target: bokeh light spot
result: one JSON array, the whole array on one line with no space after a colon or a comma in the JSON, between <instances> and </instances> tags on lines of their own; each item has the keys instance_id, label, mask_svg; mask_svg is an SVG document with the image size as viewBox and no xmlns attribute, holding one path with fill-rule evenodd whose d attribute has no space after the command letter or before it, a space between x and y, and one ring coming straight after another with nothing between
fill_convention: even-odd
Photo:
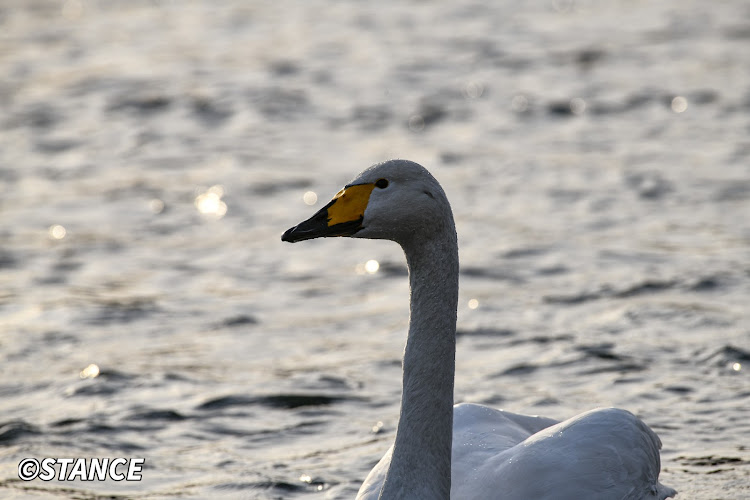
<instances>
[{"instance_id":1,"label":"bokeh light spot","mask_svg":"<svg viewBox=\"0 0 750 500\"><path fill-rule=\"evenodd\" d=\"M482 96L484 92L484 87L481 83L475 82L469 82L466 86L464 90L465 94L467 98L474 99L478 98Z\"/></svg>"},{"instance_id":2,"label":"bokeh light spot","mask_svg":"<svg viewBox=\"0 0 750 500\"><path fill-rule=\"evenodd\" d=\"M425 128L425 124L424 119L421 115L415 114L410 117L408 124L410 130L414 132L421 132Z\"/></svg>"},{"instance_id":3,"label":"bokeh light spot","mask_svg":"<svg viewBox=\"0 0 750 500\"><path fill-rule=\"evenodd\" d=\"M152 213L157 214L161 213L164 211L165 205L163 201L159 199L153 199L149 201L149 209L150 209Z\"/></svg>"},{"instance_id":4,"label":"bokeh light spot","mask_svg":"<svg viewBox=\"0 0 750 500\"><path fill-rule=\"evenodd\" d=\"M227 205L221 199L224 194L224 188L220 185L214 185L207 190L207 191L200 194L195 198L195 205L200 213L218 219L223 217L227 211Z\"/></svg>"},{"instance_id":5,"label":"bokeh light spot","mask_svg":"<svg viewBox=\"0 0 750 500\"><path fill-rule=\"evenodd\" d=\"M572 113L576 115L581 115L585 112L586 106L586 102L581 98L577 97L570 100L570 108Z\"/></svg>"},{"instance_id":6,"label":"bokeh light spot","mask_svg":"<svg viewBox=\"0 0 750 500\"><path fill-rule=\"evenodd\" d=\"M377 260L372 259L363 263L359 263L355 266L355 270L356 274L360 275L369 274L374 274L378 272L380 266Z\"/></svg>"},{"instance_id":7,"label":"bokeh light spot","mask_svg":"<svg viewBox=\"0 0 750 500\"><path fill-rule=\"evenodd\" d=\"M367 273L372 274L378 272L379 268L379 263L377 260L371 259L366 262L364 268Z\"/></svg>"},{"instance_id":8,"label":"bokeh light spot","mask_svg":"<svg viewBox=\"0 0 750 500\"><path fill-rule=\"evenodd\" d=\"M478 308L479 306L479 301L476 299L473 298L468 301L468 307L473 310Z\"/></svg>"},{"instance_id":9,"label":"bokeh light spot","mask_svg":"<svg viewBox=\"0 0 750 500\"><path fill-rule=\"evenodd\" d=\"M303 198L304 203L308 205L314 205L317 201L318 198L316 193L312 191L308 191L304 193Z\"/></svg>"},{"instance_id":10,"label":"bokeh light spot","mask_svg":"<svg viewBox=\"0 0 750 500\"><path fill-rule=\"evenodd\" d=\"M97 365L92 363L85 367L79 374L80 379L96 378L100 373L100 369Z\"/></svg>"},{"instance_id":11,"label":"bokeh light spot","mask_svg":"<svg viewBox=\"0 0 750 500\"><path fill-rule=\"evenodd\" d=\"M64 226L56 224L49 227L48 233L50 238L57 240L61 240L66 236L67 232Z\"/></svg>"},{"instance_id":12,"label":"bokeh light spot","mask_svg":"<svg viewBox=\"0 0 750 500\"><path fill-rule=\"evenodd\" d=\"M671 109L676 113L681 113L687 110L688 104L687 99L682 96L677 96L672 99L671 104Z\"/></svg>"}]
</instances>

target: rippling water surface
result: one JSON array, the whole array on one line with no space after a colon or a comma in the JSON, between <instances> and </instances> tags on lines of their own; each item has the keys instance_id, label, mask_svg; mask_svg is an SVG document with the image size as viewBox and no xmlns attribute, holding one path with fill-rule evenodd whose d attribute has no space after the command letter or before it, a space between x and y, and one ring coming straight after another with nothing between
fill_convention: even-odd
<instances>
[{"instance_id":1,"label":"rippling water surface","mask_svg":"<svg viewBox=\"0 0 750 500\"><path fill-rule=\"evenodd\" d=\"M394 157L410 158L429 167L446 189L456 215L462 264L455 399L563 419L592 407L614 405L636 412L659 433L664 444L662 481L691 499L750 499L750 6L745 2L458 2L223 2L7 1L0 6L0 449L0 497L18 498L349 498L394 437L400 392L400 361L408 315L406 271L402 252L393 243L336 239L282 245L280 233L320 208L345 182L371 163ZM20 482L16 467L23 457L146 457L142 482Z\"/></svg>"}]
</instances>

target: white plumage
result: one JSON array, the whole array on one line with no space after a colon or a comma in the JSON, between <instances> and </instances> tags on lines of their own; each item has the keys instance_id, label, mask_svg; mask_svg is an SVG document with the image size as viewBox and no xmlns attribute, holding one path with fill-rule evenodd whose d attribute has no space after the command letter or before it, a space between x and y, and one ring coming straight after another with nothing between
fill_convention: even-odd
<instances>
[{"instance_id":1,"label":"white plumage","mask_svg":"<svg viewBox=\"0 0 750 500\"><path fill-rule=\"evenodd\" d=\"M401 410L395 442L369 474L359 492L357 499L431 499L576 500L587 499L638 500L664 499L677 493L658 482L661 443L655 433L629 411L612 408L591 410L562 422L542 417L519 415L474 404L453 405L456 317L458 290L458 250L452 211L442 188L427 170L414 162L393 160L365 169L346 189L313 217L286 232L281 239L292 242L324 236L346 236L394 240L404 249L409 269L411 296L410 321L403 365L404 371Z\"/></svg>"},{"instance_id":2,"label":"white plumage","mask_svg":"<svg viewBox=\"0 0 750 500\"><path fill-rule=\"evenodd\" d=\"M454 406L451 483L451 499L497 499L510 500L533 499L576 499L661 500L677 494L674 490L658 483L660 442L656 434L630 412L614 408L591 410L560 423L549 418L516 414L475 404L463 403ZM371 472L360 489L357 499L377 499L390 463L392 446Z\"/></svg>"}]
</instances>

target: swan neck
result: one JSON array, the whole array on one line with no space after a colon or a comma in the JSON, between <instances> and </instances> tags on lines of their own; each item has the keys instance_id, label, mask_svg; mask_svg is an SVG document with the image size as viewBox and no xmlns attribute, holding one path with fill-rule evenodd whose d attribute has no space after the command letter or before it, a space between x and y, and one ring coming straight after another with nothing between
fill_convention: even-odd
<instances>
[{"instance_id":1,"label":"swan neck","mask_svg":"<svg viewBox=\"0 0 750 500\"><path fill-rule=\"evenodd\" d=\"M403 388L400 417L391 462L380 498L449 498L450 492L456 321L458 293L458 253L455 230L451 224L442 237L426 241L422 240L415 246L403 245L408 263L411 295L409 331L403 361Z\"/></svg>"}]
</instances>

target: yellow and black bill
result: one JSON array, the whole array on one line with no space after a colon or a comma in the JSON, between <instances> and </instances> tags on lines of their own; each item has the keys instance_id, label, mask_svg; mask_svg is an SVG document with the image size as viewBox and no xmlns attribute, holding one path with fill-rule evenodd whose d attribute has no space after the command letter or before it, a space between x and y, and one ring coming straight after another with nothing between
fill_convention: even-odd
<instances>
[{"instance_id":1,"label":"yellow and black bill","mask_svg":"<svg viewBox=\"0 0 750 500\"><path fill-rule=\"evenodd\" d=\"M376 185L372 183L351 185L347 186L336 194L330 202L310 218L287 230L281 237L282 241L295 242L321 237L352 236L363 228L364 215L371 193Z\"/></svg>"}]
</instances>

